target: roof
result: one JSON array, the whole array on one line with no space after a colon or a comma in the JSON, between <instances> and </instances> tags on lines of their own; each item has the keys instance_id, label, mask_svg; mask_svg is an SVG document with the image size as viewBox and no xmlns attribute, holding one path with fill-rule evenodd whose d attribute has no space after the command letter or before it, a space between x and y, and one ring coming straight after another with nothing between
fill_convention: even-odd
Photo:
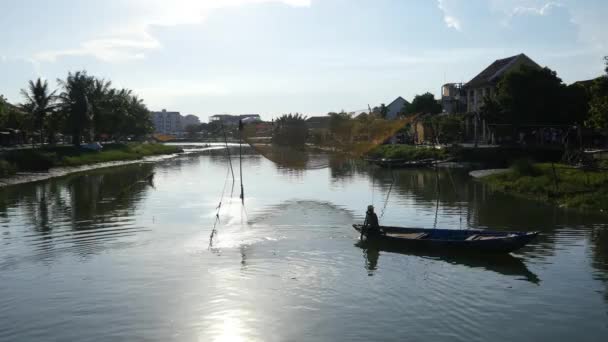
<instances>
[{"instance_id":1,"label":"roof","mask_svg":"<svg viewBox=\"0 0 608 342\"><path fill-rule=\"evenodd\" d=\"M529 64L540 68L541 67L523 53L518 55L494 61L493 63L476 76L470 81L465 85L468 87L475 87L497 82L510 68L512 66L519 60L524 59L525 64Z\"/></svg>"},{"instance_id":2,"label":"roof","mask_svg":"<svg viewBox=\"0 0 608 342\"><path fill-rule=\"evenodd\" d=\"M315 116L308 118L306 121L309 128L327 128L329 125L331 117L329 116Z\"/></svg>"},{"instance_id":3,"label":"roof","mask_svg":"<svg viewBox=\"0 0 608 342\"><path fill-rule=\"evenodd\" d=\"M406 100L400 96L398 97L387 106L389 107L391 106L398 101L402 101L409 105L410 103Z\"/></svg>"},{"instance_id":4,"label":"roof","mask_svg":"<svg viewBox=\"0 0 608 342\"><path fill-rule=\"evenodd\" d=\"M311 122L320 122L327 121L332 117L325 115L327 116L313 116L307 119L306 121Z\"/></svg>"}]
</instances>

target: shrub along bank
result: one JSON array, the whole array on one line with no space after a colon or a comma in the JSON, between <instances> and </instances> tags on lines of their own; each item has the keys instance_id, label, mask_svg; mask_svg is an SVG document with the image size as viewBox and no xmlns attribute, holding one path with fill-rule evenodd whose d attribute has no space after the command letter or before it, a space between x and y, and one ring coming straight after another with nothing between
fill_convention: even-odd
<instances>
[{"instance_id":1,"label":"shrub along bank","mask_svg":"<svg viewBox=\"0 0 608 342\"><path fill-rule=\"evenodd\" d=\"M104 145L103 151L94 151L72 146L67 146L47 147L36 149L29 149L10 151L5 153L0 158L0 177L7 177L17 172L36 171L46 171L52 167L63 166L78 166L103 162L136 160L148 156L178 153L182 151L180 148L161 144L135 143L127 144L110 144Z\"/></svg>"},{"instance_id":2,"label":"shrub along bank","mask_svg":"<svg viewBox=\"0 0 608 342\"><path fill-rule=\"evenodd\" d=\"M520 160L512 165L510 172L491 175L481 178L481 180L497 190L537 200L548 201L563 207L580 209L590 211L608 212L608 172L585 170L566 165L545 163L534 164L527 160Z\"/></svg>"}]
</instances>

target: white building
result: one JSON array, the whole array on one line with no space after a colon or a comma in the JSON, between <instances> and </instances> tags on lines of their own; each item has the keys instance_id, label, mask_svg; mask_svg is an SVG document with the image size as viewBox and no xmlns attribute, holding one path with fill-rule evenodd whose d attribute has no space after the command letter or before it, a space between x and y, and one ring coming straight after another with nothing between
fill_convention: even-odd
<instances>
[{"instance_id":1,"label":"white building","mask_svg":"<svg viewBox=\"0 0 608 342\"><path fill-rule=\"evenodd\" d=\"M261 122L261 118L259 114L247 114L237 115L219 114L215 115L209 117L209 122L212 123L216 122L228 126L234 126L238 125L241 119L244 123Z\"/></svg>"},{"instance_id":2,"label":"white building","mask_svg":"<svg viewBox=\"0 0 608 342\"><path fill-rule=\"evenodd\" d=\"M159 112L151 112L152 119L155 128L155 132L158 133L168 134L182 132L184 127L182 122L183 118L179 112L171 112L164 109Z\"/></svg>"}]
</instances>

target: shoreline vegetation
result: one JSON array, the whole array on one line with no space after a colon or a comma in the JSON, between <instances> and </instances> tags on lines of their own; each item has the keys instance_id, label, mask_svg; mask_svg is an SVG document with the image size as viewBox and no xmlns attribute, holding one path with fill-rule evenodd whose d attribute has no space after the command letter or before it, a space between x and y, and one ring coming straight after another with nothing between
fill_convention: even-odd
<instances>
[{"instance_id":1,"label":"shoreline vegetation","mask_svg":"<svg viewBox=\"0 0 608 342\"><path fill-rule=\"evenodd\" d=\"M521 197L551 203L563 208L577 209L590 212L608 213L608 174L599 170L578 168L563 164L541 163L533 163L528 160L519 160L513 164L509 170L503 173L491 174L477 179L489 185L495 190Z\"/></svg>"},{"instance_id":2,"label":"shoreline vegetation","mask_svg":"<svg viewBox=\"0 0 608 342\"><path fill-rule=\"evenodd\" d=\"M140 160L146 157L180 153L184 151L176 146L172 146L155 143L114 143L104 145L103 150L99 151L87 150L79 147L71 146L51 146L32 149L24 149L4 152L0 158L0 179L6 178L14 175L18 173L29 172L48 172L50 168L59 167L73 167L111 162Z\"/></svg>"}]
</instances>

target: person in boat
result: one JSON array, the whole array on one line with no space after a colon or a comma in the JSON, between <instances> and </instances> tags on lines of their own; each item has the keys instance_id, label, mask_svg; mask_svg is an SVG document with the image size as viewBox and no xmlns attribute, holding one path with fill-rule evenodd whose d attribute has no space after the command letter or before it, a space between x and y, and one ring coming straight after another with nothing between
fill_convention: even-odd
<instances>
[{"instance_id":1,"label":"person in boat","mask_svg":"<svg viewBox=\"0 0 608 342\"><path fill-rule=\"evenodd\" d=\"M364 231L366 235L377 235L382 234L381 228L380 227L378 218L375 212L374 213L374 209L373 205L369 205L367 209L365 220L363 226L363 231Z\"/></svg>"}]
</instances>

